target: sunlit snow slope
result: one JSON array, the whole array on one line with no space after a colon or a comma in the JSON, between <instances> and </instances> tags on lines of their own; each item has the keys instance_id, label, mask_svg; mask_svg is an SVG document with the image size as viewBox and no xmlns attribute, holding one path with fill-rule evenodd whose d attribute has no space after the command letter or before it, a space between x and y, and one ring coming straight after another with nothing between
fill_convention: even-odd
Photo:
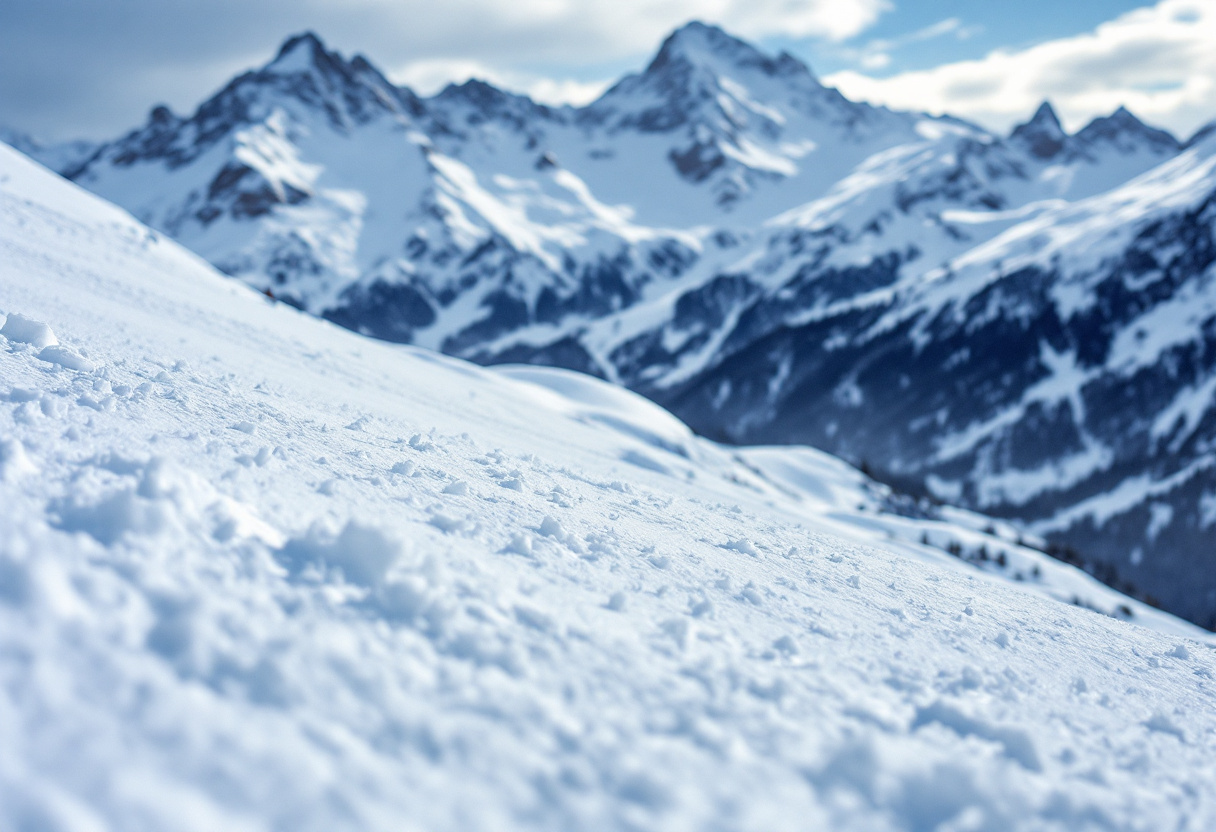
<instances>
[{"instance_id":1,"label":"sunlit snow slope","mask_svg":"<svg viewBox=\"0 0 1216 832\"><path fill-rule=\"evenodd\" d=\"M695 437L671 415L622 390L568 372L523 367L493 372L428 352L367 340L254 294L122 213L0 146L0 765L0 828L17 830L894 829L1210 829L1216 826L1212 652L1200 631L1121 596L1015 542L1015 530L962 512L920 512L841 463L807 449L729 450Z\"/></svg>"},{"instance_id":2,"label":"sunlit snow slope","mask_svg":"<svg viewBox=\"0 0 1216 832\"><path fill-rule=\"evenodd\" d=\"M389 82L367 59L333 53L313 34L292 37L266 65L239 75L185 117L155 106L145 124L108 143L46 146L17 135L18 147L190 249L238 280L358 332L490 364L519 363L564 367L611 379L673 410L701 435L742 444L811 444L941 499L1029 524L1111 585L1216 629L1216 564L1209 551L1216 510L1212 399L1216 327L1204 286L1214 253L1204 133L1184 143L1120 109L1069 135L1048 103L1006 137L949 117L892 111L845 99L789 54L767 54L713 26L690 22L668 36L644 71L625 77L588 107L549 107L474 80L425 98ZM1034 269L1011 268L1038 246Z\"/></svg>"}]
</instances>

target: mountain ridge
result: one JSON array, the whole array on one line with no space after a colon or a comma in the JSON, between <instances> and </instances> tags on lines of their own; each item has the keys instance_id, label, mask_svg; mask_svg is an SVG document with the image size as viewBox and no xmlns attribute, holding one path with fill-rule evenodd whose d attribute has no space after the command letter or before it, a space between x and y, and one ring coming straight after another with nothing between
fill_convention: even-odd
<instances>
[{"instance_id":1,"label":"mountain ridge","mask_svg":"<svg viewBox=\"0 0 1216 832\"><path fill-rule=\"evenodd\" d=\"M903 496L813 448L717 446L637 394L569 371L536 367L481 368L431 351L366 339L265 298L120 209L0 145L0 505L0 828L23 830L188 830L620 832L654 828L762 832L794 826L872 832L991 828L1015 832L1209 829L1216 820L1210 773L1216 636L1113 591L1082 571L1033 549L1042 543L1004 522Z\"/></svg>"},{"instance_id":2,"label":"mountain ridge","mask_svg":"<svg viewBox=\"0 0 1216 832\"><path fill-rule=\"evenodd\" d=\"M670 35L641 73L625 77L587 107L546 107L478 80L450 86L427 99L392 85L365 58L344 59L310 32L288 40L272 62L235 79L185 120L163 110L68 174L261 291L365 334L425 346L487 363L551 363L621 382L668 406L707 435L739 441L807 441L900 477L918 479L937 496L1047 526L1086 501L1152 473L1144 425L1089 426L1083 391L1101 375L1077 343L1107 343L1142 310L1124 291L1124 307L1069 334L1049 287L1090 285L1048 265L1008 281L1010 257L982 259L997 240L1050 235L1045 219L1065 223L1066 209L1114 192L1112 238L1134 241L1147 232L1140 181L1167 194L1171 183L1151 177L1202 146L1202 133L1184 143L1119 109L1069 135L1046 102L1028 122L1001 136L952 117L936 118L850 102L792 57L768 55L714 27L693 23ZM1202 465L1176 497L1147 496L1091 529L1082 518L1049 531L1060 542L1094 541L1099 558L1198 621L1216 613L1216 595L1189 607L1169 586L1165 540L1182 528L1187 576L1216 585L1216 573L1197 548L1206 515ZM972 337L941 316L938 328L898 317L917 285L944 286L973 260L997 275L947 311L969 310ZM903 357L881 383L898 392L913 375L937 378L936 387L865 414L865 367L883 366L879 344ZM1144 282L1154 256L1137 249L1111 259L1133 286ZM1035 398L1039 384L1072 371L1079 382L1064 400ZM940 445L977 430L982 440L947 460ZM1162 219L1186 228L1202 251L1202 229L1181 212ZM1140 417L1167 418L1159 395ZM1060 487L1027 491L1053 472ZM1025 452L1038 430L1045 455ZM1154 381L1182 397L1181 380ZM1030 336L1034 319L1054 334ZM1148 305L1169 300L1164 283ZM874 337L875 326L903 335ZM1124 445L1141 456L1118 457Z\"/></svg>"}]
</instances>

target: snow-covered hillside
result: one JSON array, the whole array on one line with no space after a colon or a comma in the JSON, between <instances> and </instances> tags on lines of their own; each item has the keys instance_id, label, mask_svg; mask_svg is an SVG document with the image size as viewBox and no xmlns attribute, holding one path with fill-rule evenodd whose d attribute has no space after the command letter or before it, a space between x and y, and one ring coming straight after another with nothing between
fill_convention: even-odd
<instances>
[{"instance_id":1,"label":"snow-covered hillside","mask_svg":"<svg viewBox=\"0 0 1216 832\"><path fill-rule=\"evenodd\" d=\"M626 385L674 409L701 433L734 441L812 443L953 502L1038 524L1042 532L1080 548L1094 571L1199 622L1216 623L1216 570L1207 548L1216 491L1187 474L1208 470L1205 431L1189 431L1204 448L1161 462L1157 423L1171 406L1200 428L1209 397L1206 370L1177 372L1166 350L1149 394L1122 385L1117 416L1098 427L1083 422L1110 407L1069 408L1099 376L1097 350L1135 314L1100 303L1073 327L1052 304L1013 288L1012 307L993 295L962 330L918 324L910 341L886 322L909 321L921 284L989 255L996 240L1037 234L1076 205L1121 240L1142 232L1158 214L1136 214L1145 200L1111 197L1123 207L1106 216L1102 196L1151 171L1163 193L1190 192L1179 141L1121 109L1069 136L1048 104L1006 138L956 119L895 112L847 100L790 55L768 55L714 27L693 23L671 34L642 73L626 77L587 108L547 107L474 80L425 99L388 81L368 60L330 52L313 34L291 38L268 65L239 76L187 118L154 107L146 125L101 146L25 149L249 285L356 331L454 354L483 364L526 363L576 369ZM1037 385L1072 367L1072 392L1053 399ZM1006 274L1006 261L988 256L988 275ZM1201 244L1189 268L1195 277L1204 270ZM1160 250L1135 257L1173 258L1163 236Z\"/></svg>"},{"instance_id":2,"label":"snow-covered hillside","mask_svg":"<svg viewBox=\"0 0 1216 832\"><path fill-rule=\"evenodd\" d=\"M1013 528L958 511L926 511L817 451L785 448L738 451L711 444L644 399L582 375L531 367L491 371L429 352L365 339L231 282L168 239L0 146L0 697L0 826L19 830L886 829L1206 830L1216 825L1211 637L1017 543Z\"/></svg>"},{"instance_id":3,"label":"snow-covered hillside","mask_svg":"<svg viewBox=\"0 0 1216 832\"><path fill-rule=\"evenodd\" d=\"M785 243L749 269L737 268L665 302L675 316L632 310L639 327L617 326L627 342L600 350L620 358L626 381L679 413L699 432L741 443L805 441L909 483L923 483L941 499L1020 520L1078 549L1107 580L1155 595L1167 608L1208 625L1216 622L1216 564L1209 549L1216 487L1213 398L1216 248L1212 206L1216 188L1216 143L1209 134L1176 157L1118 189L1071 203L1049 203L1010 213L1013 220L991 239L970 241L942 259L906 256L912 235L884 255L839 243L849 231L827 201L793 218ZM943 211L942 219L964 230L991 220L974 212ZM608 321L593 330L612 338Z\"/></svg>"}]
</instances>

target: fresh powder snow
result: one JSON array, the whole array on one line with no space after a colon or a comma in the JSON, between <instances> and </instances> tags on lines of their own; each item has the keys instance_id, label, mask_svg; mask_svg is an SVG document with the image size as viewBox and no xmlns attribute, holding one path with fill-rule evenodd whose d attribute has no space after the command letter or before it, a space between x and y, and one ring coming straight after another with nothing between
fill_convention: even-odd
<instances>
[{"instance_id":1,"label":"fresh powder snow","mask_svg":"<svg viewBox=\"0 0 1216 832\"><path fill-rule=\"evenodd\" d=\"M806 448L729 449L697 437L664 410L621 389L564 371L521 367L492 371L418 349L368 340L253 292L111 206L0 146L0 765L0 828L19 830L796 830L1208 830L1216 828L1212 636L1124 597L1027 546L1014 527L950 508L922 517L848 465Z\"/></svg>"}]
</instances>

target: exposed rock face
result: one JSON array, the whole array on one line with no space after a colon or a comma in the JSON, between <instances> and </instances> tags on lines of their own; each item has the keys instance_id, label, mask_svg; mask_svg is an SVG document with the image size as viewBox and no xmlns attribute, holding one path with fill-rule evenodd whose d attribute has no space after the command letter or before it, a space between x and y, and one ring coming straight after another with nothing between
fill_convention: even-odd
<instances>
[{"instance_id":1,"label":"exposed rock face","mask_svg":"<svg viewBox=\"0 0 1216 832\"><path fill-rule=\"evenodd\" d=\"M1062 126L1054 109L1049 102L1044 102L1039 108L1029 122L1018 126L1012 131L1010 138L1012 143L1022 146L1028 153L1037 158L1046 160L1055 158L1063 151L1067 143L1068 137Z\"/></svg>"}]
</instances>

